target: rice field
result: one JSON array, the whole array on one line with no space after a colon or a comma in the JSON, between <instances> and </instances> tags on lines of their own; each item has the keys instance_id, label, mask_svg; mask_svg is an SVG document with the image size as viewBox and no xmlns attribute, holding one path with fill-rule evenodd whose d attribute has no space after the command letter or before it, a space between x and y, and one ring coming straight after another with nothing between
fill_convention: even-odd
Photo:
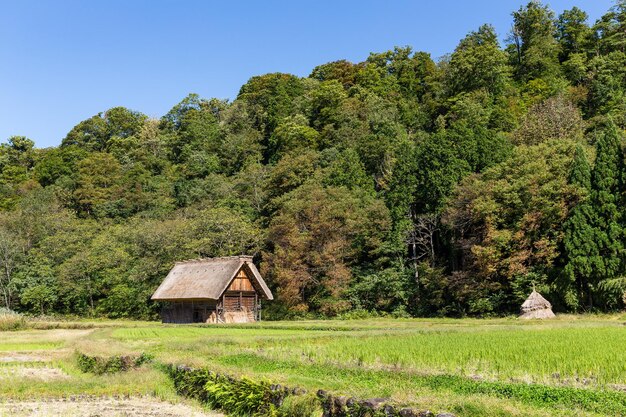
<instances>
[{"instance_id":1,"label":"rice field","mask_svg":"<svg viewBox=\"0 0 626 417\"><path fill-rule=\"evenodd\" d=\"M396 369L408 372L431 374L448 374L493 380L523 380L528 382L557 383L569 382L590 385L626 384L626 324L617 320L593 321L565 321L527 324L510 321L404 321L402 326L388 320L376 322L358 323L351 329L343 322L334 330L303 326L299 323L275 327L270 323L263 327L237 327L221 328L199 327L151 327L114 330L109 336L139 348L144 342L156 349L174 350L179 357L210 362L215 353L228 354L245 352L270 360L290 360L307 364L314 363L323 365L375 369ZM206 356L194 354L201 350Z\"/></svg>"},{"instance_id":2,"label":"rice field","mask_svg":"<svg viewBox=\"0 0 626 417\"><path fill-rule=\"evenodd\" d=\"M4 371L16 380L11 386L0 384L0 398L54 397L73 394L106 395L149 395L162 400L178 402L170 384L156 368L143 368L126 374L97 376L80 374L73 361L73 352L100 355L150 353L158 362L208 367L212 370L314 390L321 389L362 398L382 397L436 412L451 412L458 416L626 416L626 316L571 316L543 322L508 319L478 320L451 320L388 319L339 321L266 322L253 325L206 326L194 325L166 325L148 322L96 322L91 329L26 330L0 333L0 357L15 358L15 362L3 362L2 367L13 366L58 369L66 378L35 379L30 371ZM30 360L20 363L20 356Z\"/></svg>"}]
</instances>

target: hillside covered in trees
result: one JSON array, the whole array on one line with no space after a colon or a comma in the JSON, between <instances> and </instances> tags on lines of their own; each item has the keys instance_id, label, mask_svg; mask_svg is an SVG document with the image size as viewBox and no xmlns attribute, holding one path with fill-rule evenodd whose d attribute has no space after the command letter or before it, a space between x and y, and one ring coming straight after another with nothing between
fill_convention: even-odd
<instances>
[{"instance_id":1,"label":"hillside covered in trees","mask_svg":"<svg viewBox=\"0 0 626 417\"><path fill-rule=\"evenodd\" d=\"M553 302L556 311L607 311L623 308L626 301L626 174L624 144L626 121L626 0L620 0L599 21L590 23L585 12L575 7L557 16L546 6L534 1L514 12L512 31L503 48L492 26L485 25L468 34L449 55L436 62L426 53L403 47L371 55L363 62L338 61L317 66L305 79L279 72L250 78L232 102L189 95L158 120L119 106L79 122L56 148L37 149L27 137L12 137L0 147L0 305L21 311L151 318L159 308L148 300L175 260L253 253L277 297L269 312L272 317L307 315L333 316L354 310L389 312L399 315L485 315L515 313L533 284Z\"/></svg>"}]
</instances>

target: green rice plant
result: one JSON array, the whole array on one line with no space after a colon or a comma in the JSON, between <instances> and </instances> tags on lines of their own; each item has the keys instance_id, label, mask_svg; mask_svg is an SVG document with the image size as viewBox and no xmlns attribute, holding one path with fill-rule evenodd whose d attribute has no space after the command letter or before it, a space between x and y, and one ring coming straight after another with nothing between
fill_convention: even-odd
<instances>
[{"instance_id":1,"label":"green rice plant","mask_svg":"<svg viewBox=\"0 0 626 417\"><path fill-rule=\"evenodd\" d=\"M482 381L453 375L424 375L385 370L371 370L352 367L345 368L314 364L306 365L294 361L276 360L271 361L248 354L239 354L221 358L221 362L239 368L245 368L256 374L271 374L274 370L283 375L296 375L312 380L316 380L319 385L331 388L336 391L350 389L359 392L361 396L370 396L388 397L394 389L403 392L416 391L424 388L435 395L443 396L458 395L462 398L478 395L493 398L500 398L539 408L581 410L591 413L610 416L626 416L626 393L612 390L607 390L553 386L515 382Z\"/></svg>"},{"instance_id":2,"label":"green rice plant","mask_svg":"<svg viewBox=\"0 0 626 417\"><path fill-rule=\"evenodd\" d=\"M17 342L9 341L5 342L0 339L0 352L19 352L30 351L47 350L51 350L59 348L63 346L63 343L57 342L46 341L36 342Z\"/></svg>"}]
</instances>

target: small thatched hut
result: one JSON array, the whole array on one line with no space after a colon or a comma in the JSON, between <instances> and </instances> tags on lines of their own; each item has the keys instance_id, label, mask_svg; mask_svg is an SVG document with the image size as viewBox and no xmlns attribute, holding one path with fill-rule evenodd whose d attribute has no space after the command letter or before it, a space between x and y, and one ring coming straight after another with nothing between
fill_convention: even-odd
<instances>
[{"instance_id":1,"label":"small thatched hut","mask_svg":"<svg viewBox=\"0 0 626 417\"><path fill-rule=\"evenodd\" d=\"M161 314L163 323L200 323L243 322L257 321L261 319L261 299L272 300L273 296L254 264L251 256L235 256L229 257L199 259L177 262L173 268L152 296L152 300L164 302Z\"/></svg>"},{"instance_id":2,"label":"small thatched hut","mask_svg":"<svg viewBox=\"0 0 626 417\"><path fill-rule=\"evenodd\" d=\"M555 314L553 313L551 303L549 302L541 295L533 289L533 291L522 305L520 318L529 319L541 319L554 318Z\"/></svg>"}]
</instances>

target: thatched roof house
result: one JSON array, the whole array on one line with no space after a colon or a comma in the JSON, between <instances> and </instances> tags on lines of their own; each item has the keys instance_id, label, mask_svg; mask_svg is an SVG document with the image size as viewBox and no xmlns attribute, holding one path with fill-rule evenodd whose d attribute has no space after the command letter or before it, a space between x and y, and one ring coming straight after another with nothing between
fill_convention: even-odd
<instances>
[{"instance_id":1,"label":"thatched roof house","mask_svg":"<svg viewBox=\"0 0 626 417\"><path fill-rule=\"evenodd\" d=\"M533 289L533 291L522 305L520 318L529 319L539 319L554 318L555 314L553 313L551 303L549 302L541 295Z\"/></svg>"},{"instance_id":2,"label":"thatched roof house","mask_svg":"<svg viewBox=\"0 0 626 417\"><path fill-rule=\"evenodd\" d=\"M173 268L152 296L152 300L163 302L162 319L165 323L220 322L244 322L260 320L261 299L272 300L273 296L253 262L251 256L234 256L230 257L199 259L177 262Z\"/></svg>"}]
</instances>

